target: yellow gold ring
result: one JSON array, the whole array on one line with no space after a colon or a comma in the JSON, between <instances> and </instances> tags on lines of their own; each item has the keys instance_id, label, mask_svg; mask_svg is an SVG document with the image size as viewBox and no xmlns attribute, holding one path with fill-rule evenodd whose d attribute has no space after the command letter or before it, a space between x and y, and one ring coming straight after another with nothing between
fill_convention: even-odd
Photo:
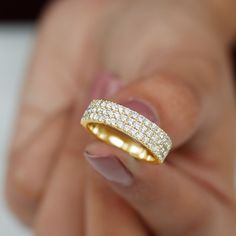
<instances>
[{"instance_id":1,"label":"yellow gold ring","mask_svg":"<svg viewBox=\"0 0 236 236\"><path fill-rule=\"evenodd\" d=\"M126 152L131 156L137 159L154 163L163 163L163 162L171 148L172 144L170 137L158 126L142 115L126 107L108 100L93 100L88 107L82 117L81 121L81 125L95 135L98 139L115 146Z\"/></svg>"}]
</instances>

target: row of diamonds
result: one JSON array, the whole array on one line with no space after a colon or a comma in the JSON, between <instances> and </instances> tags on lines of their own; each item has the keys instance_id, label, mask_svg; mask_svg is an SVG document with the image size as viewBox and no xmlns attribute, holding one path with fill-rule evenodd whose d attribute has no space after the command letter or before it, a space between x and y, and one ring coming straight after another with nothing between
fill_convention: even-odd
<instances>
[{"instance_id":1,"label":"row of diamonds","mask_svg":"<svg viewBox=\"0 0 236 236\"><path fill-rule=\"evenodd\" d=\"M97 122L103 123L121 130L135 139L140 142L149 149L157 156L163 161L167 155L171 147L171 141L167 134L154 123L149 120L140 114L134 111L119 104L114 103L110 101L102 100L93 100L83 115L82 120L91 120Z\"/></svg>"}]
</instances>

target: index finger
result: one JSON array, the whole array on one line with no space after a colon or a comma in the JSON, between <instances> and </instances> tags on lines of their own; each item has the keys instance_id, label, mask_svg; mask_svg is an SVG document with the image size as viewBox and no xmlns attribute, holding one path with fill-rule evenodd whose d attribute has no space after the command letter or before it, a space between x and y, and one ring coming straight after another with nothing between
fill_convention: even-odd
<instances>
[{"instance_id":1,"label":"index finger","mask_svg":"<svg viewBox=\"0 0 236 236\"><path fill-rule=\"evenodd\" d=\"M101 11L97 11L96 4L93 8L91 3L79 3L76 1L62 1L52 5L46 13L41 23L39 30L38 39L32 62L22 95L21 107L17 123L17 127L11 149L11 154L8 173L7 190L8 199L11 206L17 214L26 219L31 218L28 211L24 212L29 206L33 209L41 195L53 163L57 157L60 150L60 146L66 137L68 123L73 115L73 111L75 107L81 107L92 78L93 78L97 68L97 46L96 42L99 35L95 30L95 26L94 22L101 17ZM76 15L80 19L74 19ZM91 33L96 35L91 37Z\"/></svg>"}]
</instances>

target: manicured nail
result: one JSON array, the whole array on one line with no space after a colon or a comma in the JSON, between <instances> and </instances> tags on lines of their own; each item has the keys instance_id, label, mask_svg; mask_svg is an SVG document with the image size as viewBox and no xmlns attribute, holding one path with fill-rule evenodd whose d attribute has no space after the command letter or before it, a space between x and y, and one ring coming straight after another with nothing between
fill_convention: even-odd
<instances>
[{"instance_id":1,"label":"manicured nail","mask_svg":"<svg viewBox=\"0 0 236 236\"><path fill-rule=\"evenodd\" d=\"M85 151L84 155L86 159L93 168L107 180L124 186L128 186L132 184L133 178L131 174L125 167L121 162L119 159L114 156L107 156L103 157L92 155L92 154Z\"/></svg>"},{"instance_id":2,"label":"manicured nail","mask_svg":"<svg viewBox=\"0 0 236 236\"><path fill-rule=\"evenodd\" d=\"M121 104L141 114L153 122L158 123L159 123L159 121L156 110L154 108L151 104L141 99L133 98L130 99L130 100L123 102L121 102Z\"/></svg>"},{"instance_id":3,"label":"manicured nail","mask_svg":"<svg viewBox=\"0 0 236 236\"><path fill-rule=\"evenodd\" d=\"M104 73L97 76L94 81L92 86L91 91L89 98L90 100L98 98L108 98L115 94L122 86L122 84L123 84L121 80L115 76L111 74Z\"/></svg>"}]
</instances>

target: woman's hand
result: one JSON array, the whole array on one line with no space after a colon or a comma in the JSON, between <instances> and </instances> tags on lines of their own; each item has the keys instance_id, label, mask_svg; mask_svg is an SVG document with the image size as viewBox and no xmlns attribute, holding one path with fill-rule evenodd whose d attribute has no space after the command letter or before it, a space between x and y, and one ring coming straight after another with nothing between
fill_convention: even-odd
<instances>
[{"instance_id":1,"label":"woman's hand","mask_svg":"<svg viewBox=\"0 0 236 236\"><path fill-rule=\"evenodd\" d=\"M212 1L153 1L110 1L106 0L84 1L60 1L51 6L43 18L39 32L37 47L23 94L23 100L16 135L13 143L7 181L7 195L11 208L25 222L34 226L37 235L125 236L130 235L180 235L234 235L236 212L233 185L235 142L235 107L233 82L226 53L232 39L234 27L230 13L222 19L225 12ZM114 101L121 102L156 120L172 139L174 147L165 164L157 166L143 163L133 159L117 149L96 141L86 145L91 141L79 124L81 115L90 99L95 98L108 97ZM222 1L223 9L235 9L232 3ZM84 148L87 159L91 165L87 165L83 156ZM116 175L109 168L116 168Z\"/></svg>"}]
</instances>

